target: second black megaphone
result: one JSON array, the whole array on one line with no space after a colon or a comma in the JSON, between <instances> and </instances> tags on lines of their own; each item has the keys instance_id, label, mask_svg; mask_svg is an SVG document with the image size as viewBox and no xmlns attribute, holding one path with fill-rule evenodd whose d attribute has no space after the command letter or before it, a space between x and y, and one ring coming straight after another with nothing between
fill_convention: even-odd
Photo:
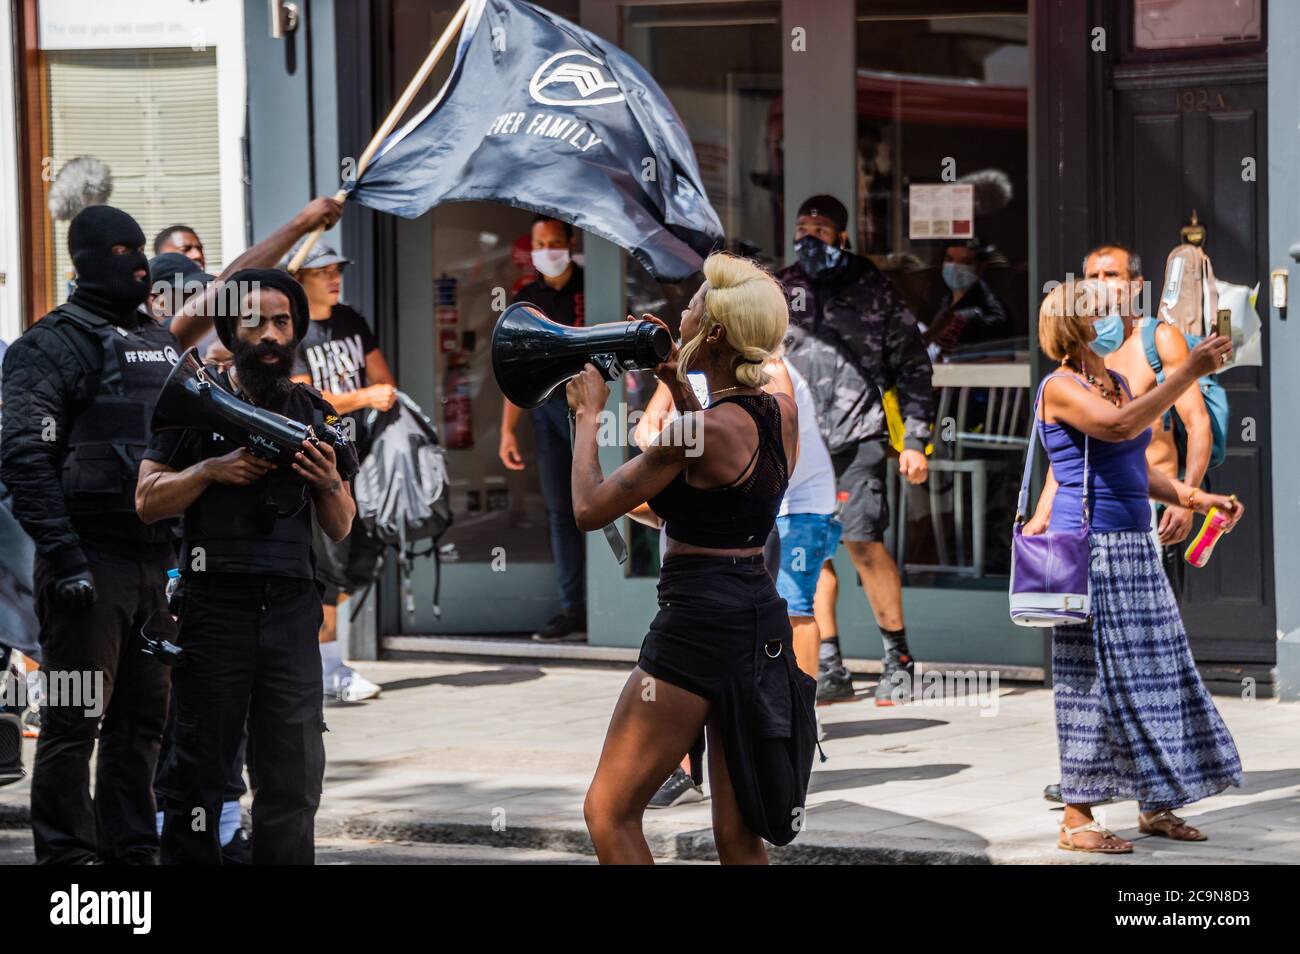
<instances>
[{"instance_id":1,"label":"second black megaphone","mask_svg":"<svg viewBox=\"0 0 1300 954\"><path fill-rule=\"evenodd\" d=\"M652 369L667 358L671 350L671 336L660 324L645 320L608 323L585 328L574 328L552 321L536 306L524 301L508 306L494 326L491 351L494 374L503 394L513 403L524 409L536 408L546 401L557 386L581 371L589 362L599 368L607 381L612 381L627 370Z\"/></svg>"},{"instance_id":2,"label":"second black megaphone","mask_svg":"<svg viewBox=\"0 0 1300 954\"><path fill-rule=\"evenodd\" d=\"M304 440L319 438L333 444L335 435L333 428L326 426L318 436L310 426L248 403L222 387L213 374L199 362L195 347L185 352L164 383L155 406L151 427L154 431L178 428L207 428L264 460L283 466L291 465Z\"/></svg>"}]
</instances>

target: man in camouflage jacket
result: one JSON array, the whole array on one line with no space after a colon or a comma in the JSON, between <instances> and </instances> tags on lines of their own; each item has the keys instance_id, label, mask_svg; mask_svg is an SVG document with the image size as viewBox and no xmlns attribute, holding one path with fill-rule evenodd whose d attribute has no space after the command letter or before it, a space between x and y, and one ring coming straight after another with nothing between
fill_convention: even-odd
<instances>
[{"instance_id":1,"label":"man in camouflage jacket","mask_svg":"<svg viewBox=\"0 0 1300 954\"><path fill-rule=\"evenodd\" d=\"M896 386L905 429L904 447L899 457L899 472L912 484L924 483L929 473L924 449L930 440L934 410L931 364L914 318L888 280L869 260L847 251L847 210L837 199L826 195L812 197L800 207L795 231L796 262L778 273L789 301L790 325L786 356L807 380L836 474L843 539L861 579L885 644L884 670L877 691L877 705L893 704L910 694L913 661L906 642L899 571L882 541L890 521L885 486L888 434L882 393ZM837 580L828 560L819 583L818 604L833 608L819 624L823 640L819 701L853 696L853 688L840 659L833 607Z\"/></svg>"}]
</instances>

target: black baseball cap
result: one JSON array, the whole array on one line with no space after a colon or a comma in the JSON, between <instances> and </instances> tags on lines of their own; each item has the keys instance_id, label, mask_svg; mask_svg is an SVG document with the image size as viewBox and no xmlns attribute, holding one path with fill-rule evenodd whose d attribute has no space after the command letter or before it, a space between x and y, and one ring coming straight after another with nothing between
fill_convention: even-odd
<instances>
[{"instance_id":1,"label":"black baseball cap","mask_svg":"<svg viewBox=\"0 0 1300 954\"><path fill-rule=\"evenodd\" d=\"M805 200L798 209L797 216L818 216L827 218L833 223L836 230L842 232L847 229L848 221L848 213L844 204L832 196L825 194L813 196Z\"/></svg>"},{"instance_id":2,"label":"black baseball cap","mask_svg":"<svg viewBox=\"0 0 1300 954\"><path fill-rule=\"evenodd\" d=\"M170 304L165 307L168 312L178 312L182 304L192 295L202 290L215 277L202 269L197 262L180 253L173 252L156 255L149 261L150 283L153 294L171 294Z\"/></svg>"}]
</instances>

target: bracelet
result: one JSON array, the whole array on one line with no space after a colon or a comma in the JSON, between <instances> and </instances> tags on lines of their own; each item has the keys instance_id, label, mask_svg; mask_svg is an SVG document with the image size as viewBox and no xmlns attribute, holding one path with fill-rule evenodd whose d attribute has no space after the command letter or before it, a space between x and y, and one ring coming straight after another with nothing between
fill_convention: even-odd
<instances>
[{"instance_id":1,"label":"bracelet","mask_svg":"<svg viewBox=\"0 0 1300 954\"><path fill-rule=\"evenodd\" d=\"M1200 492L1200 488L1193 488L1189 493L1187 504L1187 509L1195 511L1195 501Z\"/></svg>"}]
</instances>

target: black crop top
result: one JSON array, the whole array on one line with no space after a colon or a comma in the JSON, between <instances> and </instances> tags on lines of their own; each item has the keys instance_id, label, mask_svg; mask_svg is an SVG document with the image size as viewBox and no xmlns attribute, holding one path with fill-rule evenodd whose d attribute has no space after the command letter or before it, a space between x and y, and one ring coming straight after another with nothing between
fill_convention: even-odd
<instances>
[{"instance_id":1,"label":"black crop top","mask_svg":"<svg viewBox=\"0 0 1300 954\"><path fill-rule=\"evenodd\" d=\"M663 490L648 501L650 508L664 520L668 537L685 544L716 549L734 549L763 546L772 528L789 481L787 462L782 437L780 406L774 396L765 393L725 398L713 403L737 402L753 419L757 428L758 446L735 481L725 486L703 489L688 485L684 468Z\"/></svg>"}]
</instances>

